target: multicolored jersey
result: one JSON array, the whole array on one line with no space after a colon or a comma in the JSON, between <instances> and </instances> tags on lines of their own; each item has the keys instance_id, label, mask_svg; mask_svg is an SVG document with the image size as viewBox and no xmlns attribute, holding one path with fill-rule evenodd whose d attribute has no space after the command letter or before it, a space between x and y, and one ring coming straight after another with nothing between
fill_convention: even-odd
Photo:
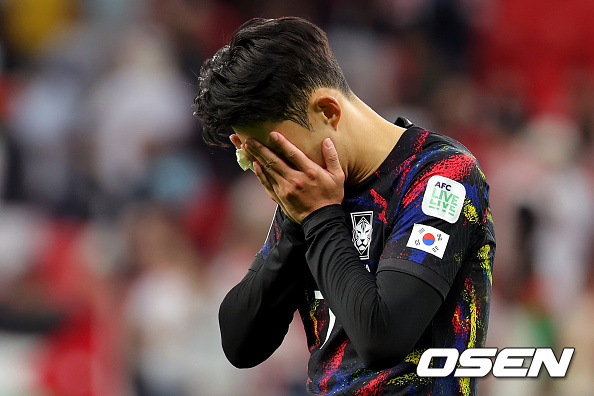
<instances>
[{"instance_id":1,"label":"multicolored jersey","mask_svg":"<svg viewBox=\"0 0 594 396\"><path fill-rule=\"evenodd\" d=\"M389 155L374 174L358 185L346 188L342 209L346 213L349 228L362 265L375 277L383 260L393 260L399 271L415 276L433 286L443 298L443 302L427 328L408 355L398 364L388 369L374 370L365 366L359 357L342 326L326 303L323 295L312 279L306 284L299 310L307 337L310 354L307 389L313 395L475 395L477 383L476 378L457 378L452 375L442 378L419 377L416 373L416 366L422 353L429 347L453 347L459 350L484 346L487 333L495 242L492 218L488 198L489 187L477 160L462 144L448 137L413 126L405 131ZM278 210L267 239L259 254L264 257L275 244L280 234L284 215ZM434 367L442 367L444 361L433 361Z\"/></svg>"}]
</instances>

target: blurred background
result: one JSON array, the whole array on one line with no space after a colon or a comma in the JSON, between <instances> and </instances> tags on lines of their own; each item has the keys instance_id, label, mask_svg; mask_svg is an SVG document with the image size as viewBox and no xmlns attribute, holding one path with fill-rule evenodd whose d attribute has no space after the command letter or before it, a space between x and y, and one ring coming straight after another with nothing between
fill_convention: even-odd
<instances>
[{"instance_id":1,"label":"blurred background","mask_svg":"<svg viewBox=\"0 0 594 396\"><path fill-rule=\"evenodd\" d=\"M298 2L219 0L0 0L0 396L303 396L308 353L300 321L295 320L284 344L271 359L254 369L237 371L222 356L216 316L221 298L243 276L267 233L274 207L251 172L241 173L232 151L205 147L191 107L201 63L227 42L235 28L251 17L304 16L324 28L354 92L388 120L403 115L417 124L460 140L478 157L490 184L497 243L488 346L551 346L559 355L563 347L576 347L567 379L506 380L487 377L480 382L480 395L594 395L594 284L592 275L594 152L594 3L590 0L302 0Z\"/></svg>"}]
</instances>

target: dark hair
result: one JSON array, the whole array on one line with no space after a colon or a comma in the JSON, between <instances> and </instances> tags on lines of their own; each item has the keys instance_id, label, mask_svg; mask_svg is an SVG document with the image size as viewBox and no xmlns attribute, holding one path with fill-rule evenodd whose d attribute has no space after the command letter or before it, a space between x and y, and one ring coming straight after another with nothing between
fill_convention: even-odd
<instances>
[{"instance_id":1,"label":"dark hair","mask_svg":"<svg viewBox=\"0 0 594 396\"><path fill-rule=\"evenodd\" d=\"M229 135L233 133L231 127L253 127L265 122L294 121L307 129L311 128L307 114L308 98L315 89L325 87L338 89L348 97L352 94L334 55L330 49L326 35L320 28L308 21L297 17L287 17L277 19L252 19L241 26L234 34L229 44L220 49L212 58L204 62L200 72L198 93L194 100L195 113L202 122L204 140L211 145L226 145Z\"/></svg>"}]
</instances>

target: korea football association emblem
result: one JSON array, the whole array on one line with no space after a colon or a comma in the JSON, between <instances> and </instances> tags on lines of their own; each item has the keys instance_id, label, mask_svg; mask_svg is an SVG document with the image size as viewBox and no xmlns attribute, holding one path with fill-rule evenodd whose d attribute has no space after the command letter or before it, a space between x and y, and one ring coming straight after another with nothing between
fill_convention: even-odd
<instances>
[{"instance_id":1,"label":"korea football association emblem","mask_svg":"<svg viewBox=\"0 0 594 396\"><path fill-rule=\"evenodd\" d=\"M366 211L362 212L357 212L351 213L353 240L354 245L359 253L360 259L369 259L369 252L372 234L373 215L373 211Z\"/></svg>"}]
</instances>

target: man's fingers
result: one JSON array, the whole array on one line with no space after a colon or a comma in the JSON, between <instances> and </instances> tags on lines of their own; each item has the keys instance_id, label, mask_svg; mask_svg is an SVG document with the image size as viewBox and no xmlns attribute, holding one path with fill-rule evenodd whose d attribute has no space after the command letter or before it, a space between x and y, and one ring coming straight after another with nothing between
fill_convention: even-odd
<instances>
[{"instance_id":1,"label":"man's fingers","mask_svg":"<svg viewBox=\"0 0 594 396\"><path fill-rule=\"evenodd\" d=\"M282 202L278 197L274 189L273 184L277 184L272 178L267 175L260 163L256 161L254 164L254 172L258 178L260 182L264 187L267 194L270 198L278 204L282 206Z\"/></svg>"},{"instance_id":2,"label":"man's fingers","mask_svg":"<svg viewBox=\"0 0 594 396\"><path fill-rule=\"evenodd\" d=\"M258 162L254 162L254 172L257 176L260 181L263 185L268 196L275 202L279 205L281 209L285 214L288 217L294 222L297 221L292 217L291 217L289 212L283 203L279 198L274 189L273 186L274 181L269 179L261 166Z\"/></svg>"},{"instance_id":3,"label":"man's fingers","mask_svg":"<svg viewBox=\"0 0 594 396\"><path fill-rule=\"evenodd\" d=\"M235 134L231 135L229 137L231 141L236 148L237 149L241 149L242 143L239 137Z\"/></svg>"},{"instance_id":4,"label":"man's fingers","mask_svg":"<svg viewBox=\"0 0 594 396\"><path fill-rule=\"evenodd\" d=\"M276 144L283 156L300 170L302 171L311 167L313 161L281 134L277 132L271 132L270 135L272 141Z\"/></svg>"},{"instance_id":5,"label":"man's fingers","mask_svg":"<svg viewBox=\"0 0 594 396\"><path fill-rule=\"evenodd\" d=\"M238 150L243 149L247 157L247 158L250 162L254 162L255 158L246 151L244 145L236 134L230 135L230 139L233 144Z\"/></svg>"},{"instance_id":6,"label":"man's fingers","mask_svg":"<svg viewBox=\"0 0 594 396\"><path fill-rule=\"evenodd\" d=\"M275 161L274 159L268 159L268 160L252 147L248 145L245 145L245 149L248 155L252 156L255 160L254 164L258 163L263 172L265 172L272 176L275 174L279 173L274 169Z\"/></svg>"},{"instance_id":7,"label":"man's fingers","mask_svg":"<svg viewBox=\"0 0 594 396\"><path fill-rule=\"evenodd\" d=\"M289 174L294 171L278 154L254 139L248 139L246 142L246 146L247 152L255 158L262 166L264 171L273 178L280 177L287 179L289 178Z\"/></svg>"},{"instance_id":8,"label":"man's fingers","mask_svg":"<svg viewBox=\"0 0 594 396\"><path fill-rule=\"evenodd\" d=\"M326 137L322 144L322 153L326 164L326 168L331 174L336 175L344 173L341 168L339 160L337 151L331 139Z\"/></svg>"},{"instance_id":9,"label":"man's fingers","mask_svg":"<svg viewBox=\"0 0 594 396\"><path fill-rule=\"evenodd\" d=\"M253 163L256 159L247 149L247 147L245 143L244 142L241 146L241 147L244 151L249 161Z\"/></svg>"}]
</instances>

